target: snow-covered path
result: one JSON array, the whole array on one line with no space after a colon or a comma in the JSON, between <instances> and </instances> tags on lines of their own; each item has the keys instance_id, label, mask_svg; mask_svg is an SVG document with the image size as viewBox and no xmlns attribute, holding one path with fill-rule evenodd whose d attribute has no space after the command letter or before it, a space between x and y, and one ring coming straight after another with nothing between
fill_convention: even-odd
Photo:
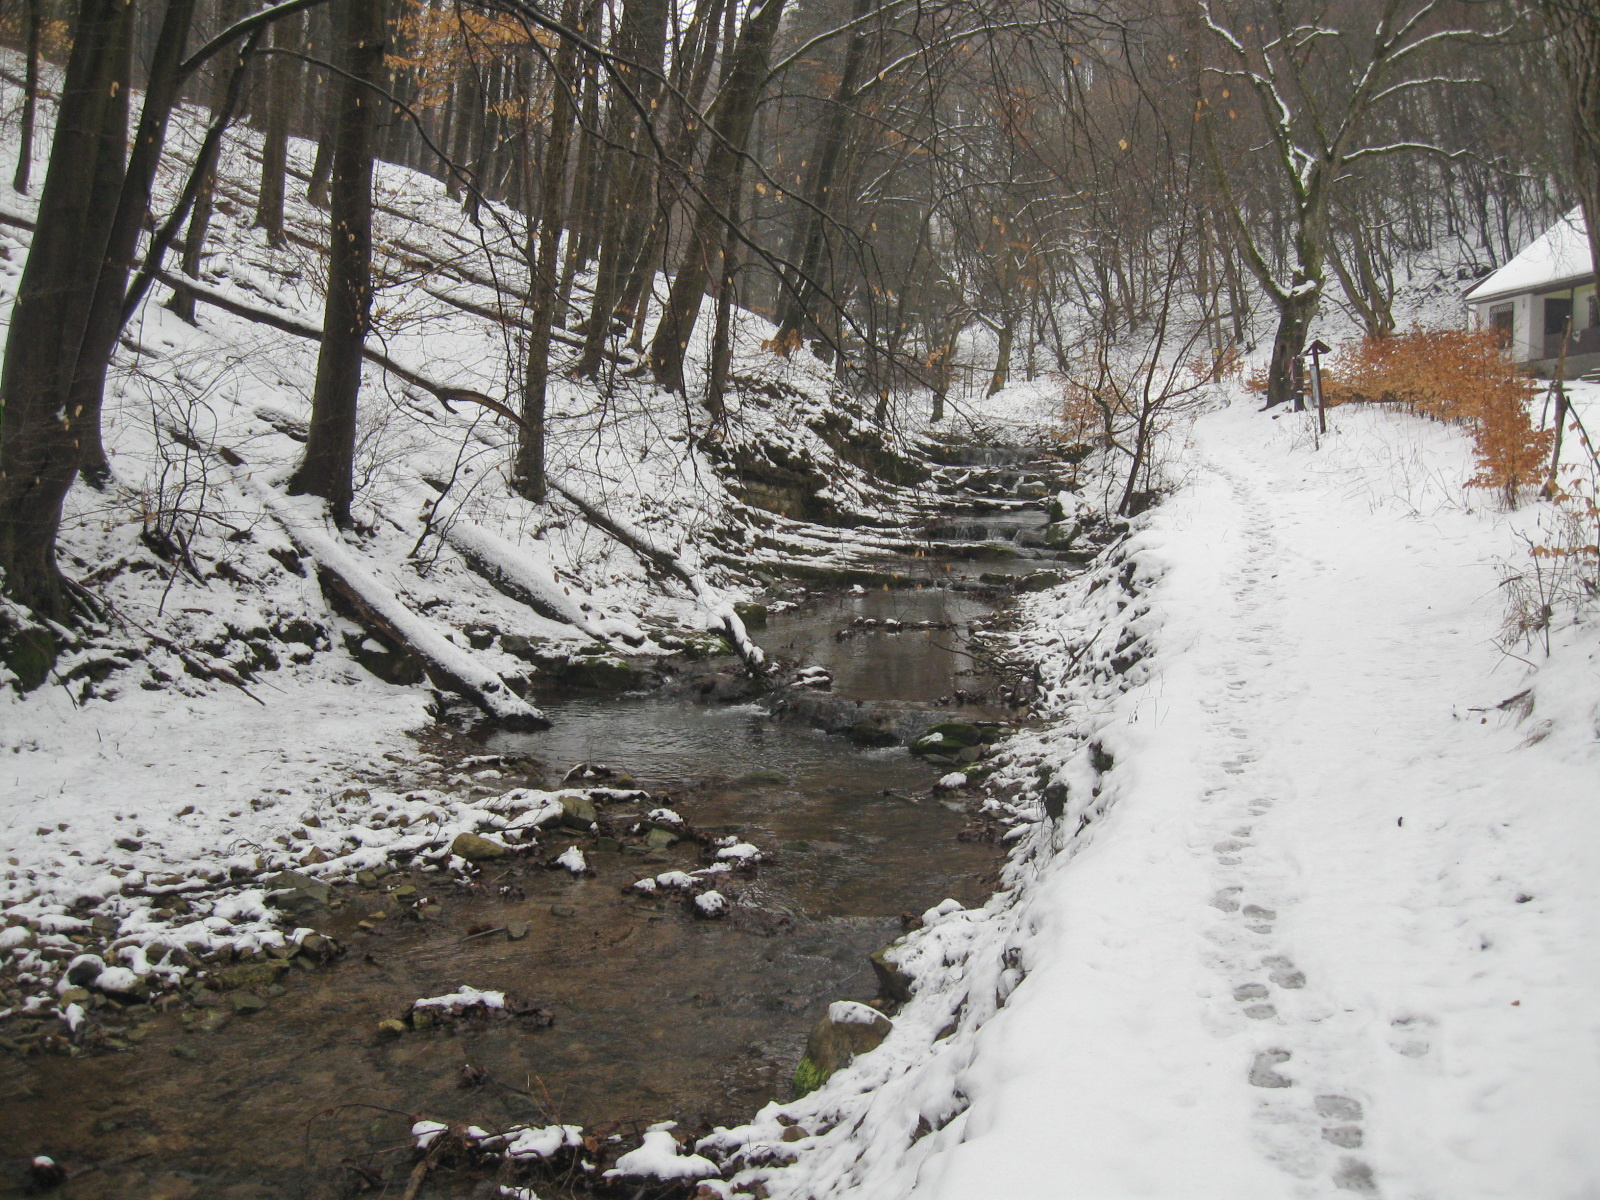
<instances>
[{"instance_id":1,"label":"snow-covered path","mask_svg":"<svg viewBox=\"0 0 1600 1200\"><path fill-rule=\"evenodd\" d=\"M959 1136L921 1162L912 1195L940 1200L1001 1196L1189 1200L1366 1195L1423 1200L1564 1200L1600 1196L1600 940L1596 657L1571 646L1531 716L1495 708L1523 686L1524 668L1492 645L1501 614L1494 557L1513 550L1505 518L1469 511L1436 482L1464 476L1464 446L1450 431L1388 414L1343 413L1344 434L1315 454L1292 418L1276 422L1241 404L1200 420L1191 452L1192 476L1140 540L1166 571L1154 589L1155 677L1126 695L1100 739L1114 756L1114 805L1079 854L1046 866L1029 899L1028 978L977 1035L974 1062L957 1085L972 1100Z\"/></svg>"}]
</instances>

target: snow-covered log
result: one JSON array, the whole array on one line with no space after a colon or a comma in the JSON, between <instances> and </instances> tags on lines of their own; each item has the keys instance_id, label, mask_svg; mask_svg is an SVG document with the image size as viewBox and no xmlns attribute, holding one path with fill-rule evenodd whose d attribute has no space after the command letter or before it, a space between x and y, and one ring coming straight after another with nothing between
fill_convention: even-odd
<instances>
[{"instance_id":1,"label":"snow-covered log","mask_svg":"<svg viewBox=\"0 0 1600 1200\"><path fill-rule=\"evenodd\" d=\"M656 544L643 532L625 521L611 516L591 501L554 479L547 479L547 485L579 509L591 524L609 534L651 563L686 584L699 602L721 628L751 675L761 676L765 671L765 654L752 640L732 605L676 554Z\"/></svg>"},{"instance_id":2,"label":"snow-covered log","mask_svg":"<svg viewBox=\"0 0 1600 1200\"><path fill-rule=\"evenodd\" d=\"M571 596L549 568L512 543L470 522L455 520L444 525L442 532L445 541L478 573L503 592L546 618L573 626L597 642L608 643L607 635Z\"/></svg>"},{"instance_id":3,"label":"snow-covered log","mask_svg":"<svg viewBox=\"0 0 1600 1200\"><path fill-rule=\"evenodd\" d=\"M502 724L514 728L547 728L550 723L543 713L517 696L497 673L482 664L471 652L454 644L428 620L408 609L394 592L385 587L358 562L324 521L311 520L276 490L254 479L239 455L219 447L219 452L232 469L235 481L258 501L284 531L298 551L317 565L319 581L349 604L359 621L416 658L436 685L467 697Z\"/></svg>"}]
</instances>

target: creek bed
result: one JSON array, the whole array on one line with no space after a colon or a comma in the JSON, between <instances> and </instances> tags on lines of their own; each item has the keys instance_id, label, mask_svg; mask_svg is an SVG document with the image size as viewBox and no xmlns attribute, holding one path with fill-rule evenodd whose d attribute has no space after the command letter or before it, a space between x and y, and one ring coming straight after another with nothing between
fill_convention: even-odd
<instances>
[{"instance_id":1,"label":"creek bed","mask_svg":"<svg viewBox=\"0 0 1600 1200\"><path fill-rule=\"evenodd\" d=\"M937 772L900 749L864 750L799 725L772 721L752 706L722 707L666 698L563 699L545 704L554 728L538 734L496 735L485 749L540 759L548 787L575 761L603 762L622 769L701 830L734 833L772 855L754 877L737 877L723 890L737 901L726 921L696 920L684 899L625 892L639 876L703 865L698 846L602 848L595 838L552 831L540 835L545 849L580 845L596 875L583 879L518 858L488 865L471 888L438 873L396 871L370 887L339 887L340 908L316 922L350 948L338 966L289 976L260 1012L217 1019L230 1005L151 1016L131 1053L10 1060L0 1105L0 1157L49 1153L78 1170L99 1164L61 1192L72 1200L119 1197L335 1197L402 1177L410 1162L406 1132L414 1115L494 1126L558 1122L636 1130L664 1118L693 1127L741 1121L767 1100L785 1097L808 1031L834 999L871 999L877 987L867 958L901 932L903 919L948 897L977 905L992 891L995 848L960 836L970 820L963 804L928 792ZM989 606L954 591L850 594L775 618L762 639L779 652L830 667L846 697L933 700L976 680L968 646L971 625ZM517 993L553 1015L549 1028L514 1019L379 1038L377 1022L404 1014L412 1001L465 986ZM879 627L836 639L857 617L938 622L948 628L891 633ZM473 1180L439 1171L422 1195L469 1195ZM409 883L431 900L417 921L388 892ZM469 931L527 925L525 937ZM602 816L626 821L622 805L603 807Z\"/></svg>"}]
</instances>

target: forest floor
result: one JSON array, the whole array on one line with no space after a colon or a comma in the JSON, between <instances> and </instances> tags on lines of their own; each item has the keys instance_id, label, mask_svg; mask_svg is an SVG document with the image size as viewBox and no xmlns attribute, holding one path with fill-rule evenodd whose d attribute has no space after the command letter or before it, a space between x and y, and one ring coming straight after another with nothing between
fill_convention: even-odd
<instances>
[{"instance_id":1,"label":"forest floor","mask_svg":"<svg viewBox=\"0 0 1600 1200\"><path fill-rule=\"evenodd\" d=\"M1458 432L1392 412L1337 410L1319 450L1303 417L1264 414L1246 396L1199 419L1179 463L1183 482L1124 548L1134 597L1116 620L1080 581L1024 604L1028 643L1060 684L1043 706L1056 727L1012 743L1013 776L1052 771L1070 784L1064 817L1042 820L1015 851L1009 885L983 912L947 915L897 953L919 986L883 1049L786 1113L813 1131L794 1166L751 1169L776 1196L1254 1198L1338 1196L1558 1200L1598 1194L1600 1161L1591 1132L1600 1120L1600 828L1592 818L1600 770L1600 658L1593 625L1558 619L1547 650L1505 636L1505 575L1538 537L1539 504L1503 513L1485 493L1464 490L1470 450ZM1058 664L1080 659L1106 620L1145 656L1115 688L1087 686ZM718 1144L750 1147L774 1136L773 1111Z\"/></svg>"}]
</instances>

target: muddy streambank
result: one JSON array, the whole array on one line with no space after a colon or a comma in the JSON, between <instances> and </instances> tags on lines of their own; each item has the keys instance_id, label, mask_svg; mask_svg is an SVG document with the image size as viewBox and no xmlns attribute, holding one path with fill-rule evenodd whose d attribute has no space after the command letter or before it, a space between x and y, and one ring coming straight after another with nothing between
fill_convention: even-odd
<instances>
[{"instance_id":1,"label":"muddy streambank","mask_svg":"<svg viewBox=\"0 0 1600 1200\"><path fill-rule=\"evenodd\" d=\"M541 696L551 730L473 738L457 727L430 730L417 749L444 777L483 793L561 786L574 763L602 763L623 774L595 780L595 827L542 828L535 848L476 864L467 874L394 867L335 882L294 914L326 939L316 952L239 964L205 963L205 979L147 1004L94 996L97 1043L7 1056L0 1091L0 1196L28 1194L27 1160L46 1153L67 1171L66 1198L488 1196L519 1175L476 1156L435 1156L418 1176L412 1126L420 1117L495 1132L518 1126L581 1125L588 1140L533 1180L545 1199L612 1191L599 1173L657 1121L690 1135L742 1121L765 1102L790 1098L809 1033L835 1000L894 1005L870 957L943 899L978 905L992 891L1000 856L974 790L935 786L957 769L981 777L984 745L956 748L930 762L896 745L937 720L982 723L991 733L1018 718L1016 692L986 664L974 632L1002 605L993 560L960 555L910 565L929 574L921 587L835 589L774 617L757 636L772 655L821 668L828 682L763 707L698 698L719 668L690 673L652 696ZM705 869L731 841L758 848L762 861L713 879L727 907L713 914L671 886L640 892L636 880ZM413 1002L469 988L504 992L515 1015L475 1010L458 1020L405 1021ZM989 528L967 520L948 536L1020 542L1046 525L1043 509L1009 509ZM665 807L687 824L673 834L651 815ZM556 864L571 846L582 854L581 874ZM680 1194L665 1184L642 1194Z\"/></svg>"}]
</instances>

